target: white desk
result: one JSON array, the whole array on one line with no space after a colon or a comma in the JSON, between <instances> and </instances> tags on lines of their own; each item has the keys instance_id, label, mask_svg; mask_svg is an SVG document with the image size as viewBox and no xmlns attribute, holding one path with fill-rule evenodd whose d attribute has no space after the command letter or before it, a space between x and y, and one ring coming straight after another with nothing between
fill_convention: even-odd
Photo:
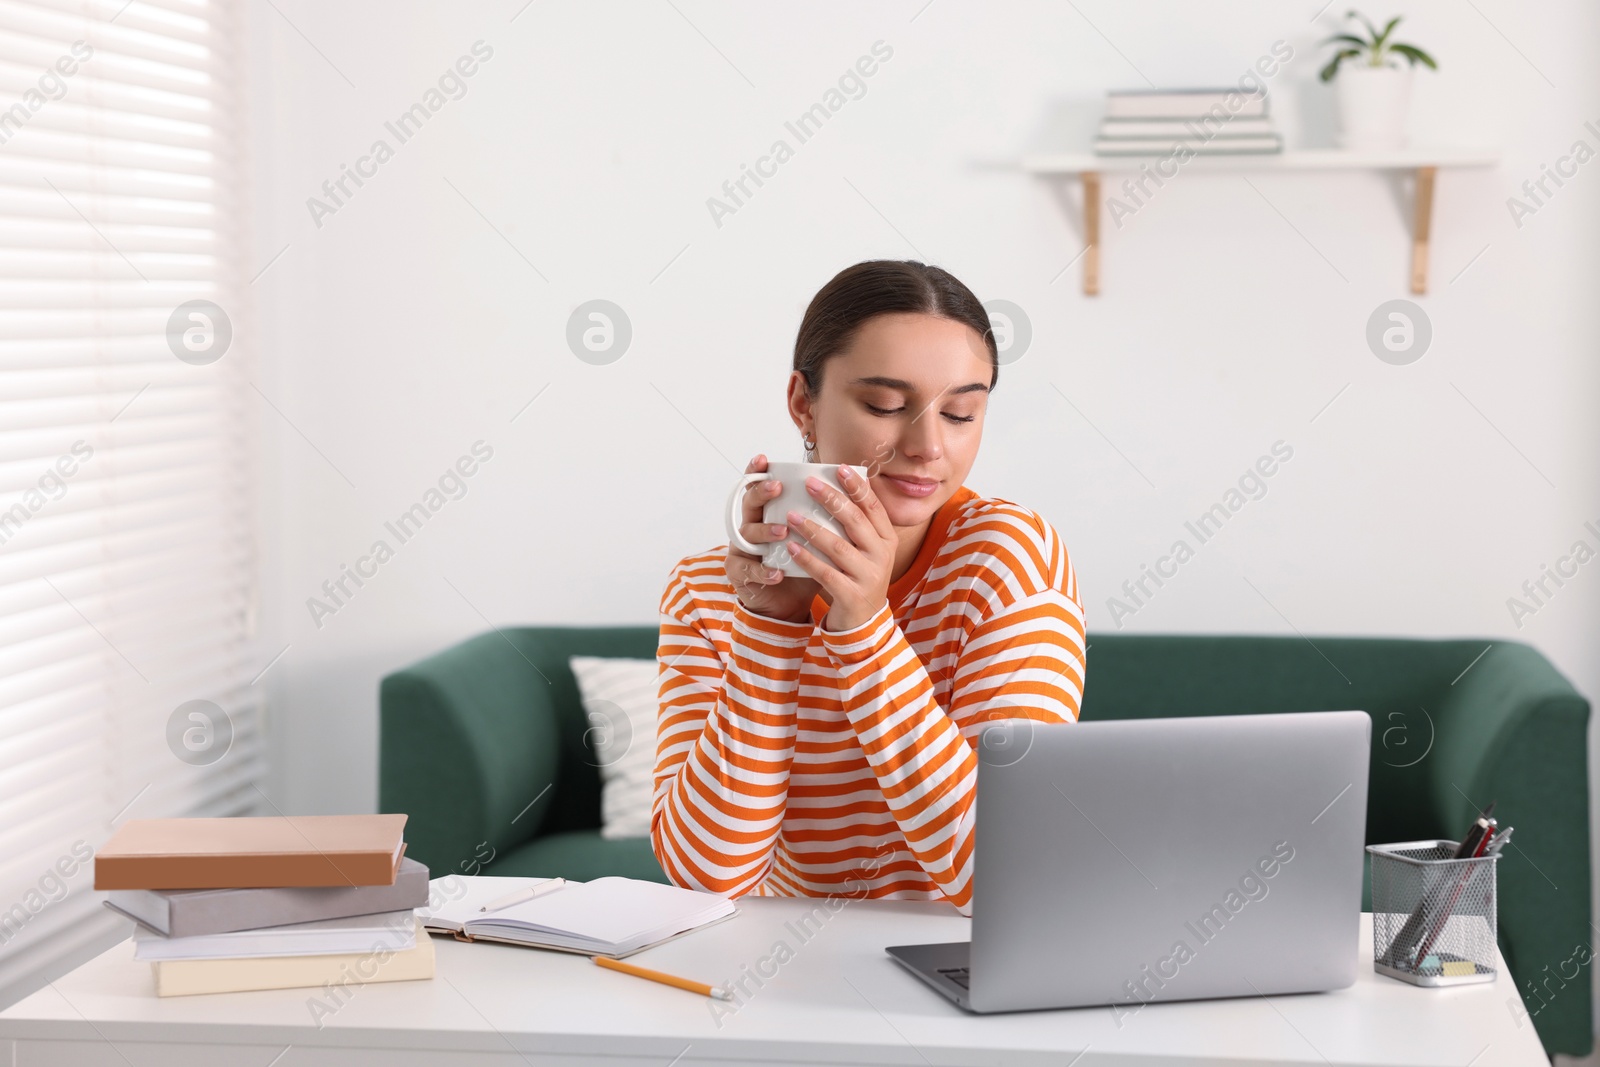
<instances>
[{"instance_id":1,"label":"white desk","mask_svg":"<svg viewBox=\"0 0 1600 1067\"><path fill-rule=\"evenodd\" d=\"M1109 1007L983 1016L969 1016L901 969L882 950L889 944L966 939L970 922L945 903L848 900L804 941L788 926L816 902L754 897L733 919L631 957L644 965L716 982L732 981L784 940L794 954L719 1027L707 998L599 968L583 956L437 938L438 968L434 980L364 986L318 1030L306 1003L316 990L287 990L157 999L148 965L132 962L129 940L0 1014L0 1062L21 1067L302 1067L341 1064L417 1067L424 1064L556 1065L683 1067L756 1063L1045 1065L1287 1064L1548 1065L1529 1019L1518 1026L1506 1002L1516 995L1503 961L1496 983L1439 990L1415 988L1371 971L1370 917L1363 917L1362 966L1354 986L1331 993L1153 1004L1118 1025Z\"/></svg>"}]
</instances>

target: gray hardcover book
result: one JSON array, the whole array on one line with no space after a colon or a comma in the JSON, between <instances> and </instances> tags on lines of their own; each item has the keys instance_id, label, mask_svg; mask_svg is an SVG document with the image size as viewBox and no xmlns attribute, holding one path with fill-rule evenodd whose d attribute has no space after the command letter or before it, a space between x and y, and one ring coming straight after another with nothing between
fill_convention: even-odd
<instances>
[{"instance_id":1,"label":"gray hardcover book","mask_svg":"<svg viewBox=\"0 0 1600 1067\"><path fill-rule=\"evenodd\" d=\"M301 923L427 906L429 895L429 872L425 864L403 857L393 885L326 887L250 888L176 890L114 890L106 892L107 905L158 932L173 937L205 935Z\"/></svg>"}]
</instances>

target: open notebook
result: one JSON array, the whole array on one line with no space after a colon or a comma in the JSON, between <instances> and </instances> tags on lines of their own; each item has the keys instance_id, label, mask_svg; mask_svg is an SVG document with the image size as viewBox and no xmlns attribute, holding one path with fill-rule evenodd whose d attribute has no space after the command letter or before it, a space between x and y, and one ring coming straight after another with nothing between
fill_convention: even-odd
<instances>
[{"instance_id":1,"label":"open notebook","mask_svg":"<svg viewBox=\"0 0 1600 1067\"><path fill-rule=\"evenodd\" d=\"M515 891L551 879L449 876L432 881L429 907L418 909L417 916L429 932L449 932L464 940L487 940L615 958L623 957L736 914L736 905L727 897L639 879L609 875L586 882L571 881L541 896L488 913L480 910L483 905Z\"/></svg>"}]
</instances>

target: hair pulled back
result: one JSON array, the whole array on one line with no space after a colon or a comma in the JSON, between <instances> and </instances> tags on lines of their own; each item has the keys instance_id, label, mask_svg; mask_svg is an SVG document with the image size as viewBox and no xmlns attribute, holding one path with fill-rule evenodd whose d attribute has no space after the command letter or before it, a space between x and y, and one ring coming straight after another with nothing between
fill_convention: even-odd
<instances>
[{"instance_id":1,"label":"hair pulled back","mask_svg":"<svg viewBox=\"0 0 1600 1067\"><path fill-rule=\"evenodd\" d=\"M992 324L984 306L966 285L942 268L910 260L871 260L860 262L839 272L815 294L803 317L796 339L793 368L804 376L808 396L816 397L821 387L823 363L847 348L857 330L872 317L889 313L926 313L967 324L983 338L991 361L991 392L997 381L999 359Z\"/></svg>"}]
</instances>

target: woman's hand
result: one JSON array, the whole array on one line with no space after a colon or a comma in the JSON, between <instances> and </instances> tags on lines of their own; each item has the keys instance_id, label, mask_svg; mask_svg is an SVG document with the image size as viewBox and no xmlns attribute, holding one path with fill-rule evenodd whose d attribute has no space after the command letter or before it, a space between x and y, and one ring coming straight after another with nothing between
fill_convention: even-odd
<instances>
[{"instance_id":1,"label":"woman's hand","mask_svg":"<svg viewBox=\"0 0 1600 1067\"><path fill-rule=\"evenodd\" d=\"M771 618L793 622L809 622L812 604L820 589L818 582L808 577L788 575L763 563L761 556L740 551L730 540L725 563L726 573L739 599L750 612ZM768 478L749 485L744 494L740 532L751 543L760 544L781 541L789 534L787 524L768 524L763 519L764 505L781 491L779 480ZM758 455L747 465L746 473L765 472L768 466L765 455Z\"/></svg>"},{"instance_id":2,"label":"woman's hand","mask_svg":"<svg viewBox=\"0 0 1600 1067\"><path fill-rule=\"evenodd\" d=\"M793 510L788 515L789 524L811 544L811 550L797 543L791 551L795 560L822 587L831 607L823 621L824 630L836 632L851 629L870 620L885 604L899 542L897 533L871 486L847 465L840 465L838 474L844 494L816 476L807 479L807 491L839 522L849 539L841 538L826 527Z\"/></svg>"}]
</instances>

